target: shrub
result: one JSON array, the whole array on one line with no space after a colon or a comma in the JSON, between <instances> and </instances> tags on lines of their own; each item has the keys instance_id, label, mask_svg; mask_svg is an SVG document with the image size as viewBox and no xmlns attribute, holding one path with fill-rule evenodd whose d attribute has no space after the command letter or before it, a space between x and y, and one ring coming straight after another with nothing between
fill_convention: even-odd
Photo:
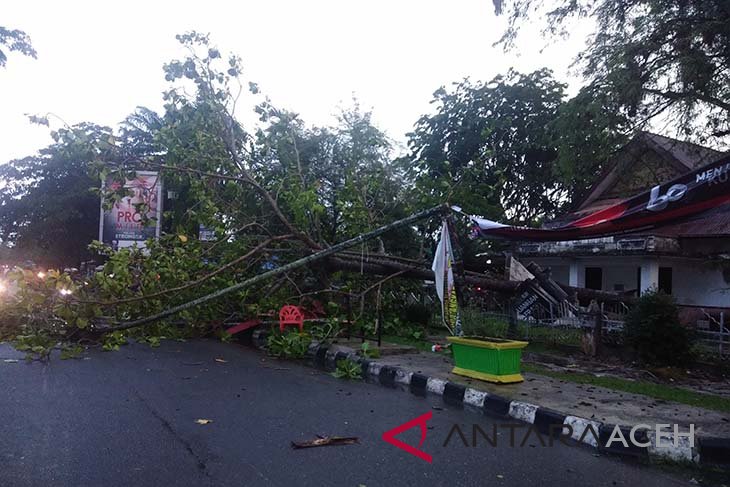
<instances>
[{"instance_id":1,"label":"shrub","mask_svg":"<svg viewBox=\"0 0 730 487\"><path fill-rule=\"evenodd\" d=\"M361 375L362 370L361 365L349 359L345 359L337 361L336 370L332 374L334 377L349 380L359 380L362 378Z\"/></svg>"},{"instance_id":2,"label":"shrub","mask_svg":"<svg viewBox=\"0 0 730 487\"><path fill-rule=\"evenodd\" d=\"M313 325L309 328L309 332L313 340L315 340L321 343L329 342L339 334L341 330L341 324L340 319L336 317L328 318L322 325Z\"/></svg>"},{"instance_id":3,"label":"shrub","mask_svg":"<svg viewBox=\"0 0 730 487\"><path fill-rule=\"evenodd\" d=\"M403 321L424 326L428 326L432 312L429 307L419 303L412 303L405 306L402 310L400 317Z\"/></svg>"},{"instance_id":4,"label":"shrub","mask_svg":"<svg viewBox=\"0 0 730 487\"><path fill-rule=\"evenodd\" d=\"M693 333L680 323L677 307L672 297L659 291L652 291L640 297L637 303L627 316L624 330L626 342L637 354L641 361L653 365L684 365L692 359Z\"/></svg>"},{"instance_id":5,"label":"shrub","mask_svg":"<svg viewBox=\"0 0 730 487\"><path fill-rule=\"evenodd\" d=\"M368 359L373 359L380 358L380 350L377 348L371 348L370 343L366 341L361 344L361 355Z\"/></svg>"},{"instance_id":6,"label":"shrub","mask_svg":"<svg viewBox=\"0 0 730 487\"><path fill-rule=\"evenodd\" d=\"M285 358L300 358L304 357L312 340L311 336L305 333L301 333L298 331L292 331L284 334L278 333L273 333L267 337L267 349L269 354L276 357Z\"/></svg>"}]
</instances>

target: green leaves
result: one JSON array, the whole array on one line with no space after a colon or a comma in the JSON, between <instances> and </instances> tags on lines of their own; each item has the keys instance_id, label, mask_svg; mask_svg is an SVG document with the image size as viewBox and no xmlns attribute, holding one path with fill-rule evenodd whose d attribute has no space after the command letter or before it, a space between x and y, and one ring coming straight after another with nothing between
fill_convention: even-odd
<instances>
[{"instance_id":1,"label":"green leaves","mask_svg":"<svg viewBox=\"0 0 730 487\"><path fill-rule=\"evenodd\" d=\"M36 333L31 332L31 333L21 335L17 335L13 341L13 345L16 350L27 352L26 356L26 360L38 359L39 360L46 360L56 343L54 339L46 333L42 332Z\"/></svg>"},{"instance_id":2,"label":"green leaves","mask_svg":"<svg viewBox=\"0 0 730 487\"><path fill-rule=\"evenodd\" d=\"M617 105L611 102L601 90L586 87L573 99L565 100L565 85L555 80L550 69L542 69L526 74L510 71L486 83L474 83L469 80L456 84L449 90L442 88L433 95L437 113L420 118L409 138L419 198L425 207L448 199L461 205L473 213L497 220L509 220L515 223L533 225L558 214L582 197L593 182L602 165L626 139L622 133L628 122Z\"/></svg>"},{"instance_id":3,"label":"green leaves","mask_svg":"<svg viewBox=\"0 0 730 487\"><path fill-rule=\"evenodd\" d=\"M296 331L290 331L282 334L277 332L270 334L267 338L267 352L274 357L285 358L303 358L305 355L312 340L310 335Z\"/></svg>"},{"instance_id":4,"label":"green leaves","mask_svg":"<svg viewBox=\"0 0 730 487\"><path fill-rule=\"evenodd\" d=\"M332 374L332 376L338 378L348 380L362 380L362 367L357 363L349 359L345 359L337 361L336 370Z\"/></svg>"},{"instance_id":5,"label":"green leaves","mask_svg":"<svg viewBox=\"0 0 730 487\"><path fill-rule=\"evenodd\" d=\"M11 52L17 52L35 59L37 54L33 47L32 48L30 37L24 31L18 30L11 30L4 27L0 26L0 47L4 48L0 50L0 67L4 67L7 61L7 56L4 51L6 49Z\"/></svg>"},{"instance_id":6,"label":"green leaves","mask_svg":"<svg viewBox=\"0 0 730 487\"><path fill-rule=\"evenodd\" d=\"M82 346L78 344L67 344L61 349L60 358L62 360L74 359L80 357L84 350Z\"/></svg>"},{"instance_id":7,"label":"green leaves","mask_svg":"<svg viewBox=\"0 0 730 487\"><path fill-rule=\"evenodd\" d=\"M86 123L59 130L56 134L57 142L42 150L39 154L0 165L0 179L7 182L0 190L0 239L4 246L11 242L15 261L35 260L49 266L75 265L90 258L85 246L98 235L98 226L89 223L99 219L99 198L88 189L99 186L99 178L92 173L99 158L112 158L116 149L108 144L112 129Z\"/></svg>"},{"instance_id":8,"label":"green leaves","mask_svg":"<svg viewBox=\"0 0 730 487\"><path fill-rule=\"evenodd\" d=\"M372 348L369 341L364 341L361 346L361 350L360 351L363 357L370 359L380 358L380 350L376 348Z\"/></svg>"},{"instance_id":9,"label":"green leaves","mask_svg":"<svg viewBox=\"0 0 730 487\"><path fill-rule=\"evenodd\" d=\"M632 347L643 362L656 365L672 365L681 366L686 364L692 359L692 346L694 337L690 329L680 323L677 305L672 297L660 291L655 290L641 296L625 320L624 332L627 344Z\"/></svg>"},{"instance_id":10,"label":"green leaves","mask_svg":"<svg viewBox=\"0 0 730 487\"><path fill-rule=\"evenodd\" d=\"M622 114L632 121L631 129L644 126L649 122L660 117L662 127L670 123L670 129L700 141L714 140L720 144L730 133L730 84L726 81L730 75L730 11L725 0L706 0L694 2L679 2L672 0L589 0L541 2L528 0L507 3L508 28L501 41L508 49L513 47L518 33L534 20L543 21L543 33L549 36L568 35L576 18L589 17L596 30L587 39L587 45L576 58L576 65L582 69L587 89L601 92L613 108L604 115Z\"/></svg>"},{"instance_id":11,"label":"green leaves","mask_svg":"<svg viewBox=\"0 0 730 487\"><path fill-rule=\"evenodd\" d=\"M102 349L105 351L117 351L122 346L127 344L127 339L123 331L117 331L105 335L102 344Z\"/></svg>"}]
</instances>

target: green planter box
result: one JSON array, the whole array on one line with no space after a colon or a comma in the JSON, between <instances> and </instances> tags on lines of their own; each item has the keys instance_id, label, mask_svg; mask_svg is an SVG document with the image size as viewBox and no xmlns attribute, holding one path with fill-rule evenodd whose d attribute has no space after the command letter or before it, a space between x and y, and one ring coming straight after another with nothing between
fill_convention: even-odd
<instances>
[{"instance_id":1,"label":"green planter box","mask_svg":"<svg viewBox=\"0 0 730 487\"><path fill-rule=\"evenodd\" d=\"M529 342L482 337L447 337L451 345L456 366L451 370L455 374L496 383L514 383L523 381L520 371L522 349L527 346Z\"/></svg>"}]
</instances>

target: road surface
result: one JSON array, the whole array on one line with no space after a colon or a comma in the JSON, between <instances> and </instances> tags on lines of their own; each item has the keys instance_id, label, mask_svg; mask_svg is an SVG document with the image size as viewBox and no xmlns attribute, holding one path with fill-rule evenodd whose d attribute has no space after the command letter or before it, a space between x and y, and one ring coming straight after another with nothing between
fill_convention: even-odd
<instances>
[{"instance_id":1,"label":"road surface","mask_svg":"<svg viewBox=\"0 0 730 487\"><path fill-rule=\"evenodd\" d=\"M381 486L385 485L514 486L540 485L659 486L685 485L690 475L670 475L656 469L597 454L590 448L557 444L543 448L533 435L522 448L509 445L509 431L500 429L497 448L481 440L476 447L466 445L454 434L446 447L442 444L455 423L470 441L474 422L489 435L496 420L444 406L438 397L423 398L371 384L342 381L308 367L270 359L255 350L240 345L198 340L186 342L165 342L157 350L144 345L129 345L116 352L90 351L84 359L62 361L55 357L49 364L7 361L20 355L5 344L0 345L0 486L270 486ZM422 449L434 458L431 464L381 440L384 432L429 411L433 413ZM313 439L317 435L358 436L360 444L293 450L289 442ZM417 447L420 435L417 427L397 437ZM524 433L517 433L517 444L524 438ZM212 420L207 424L197 424L198 419Z\"/></svg>"}]
</instances>

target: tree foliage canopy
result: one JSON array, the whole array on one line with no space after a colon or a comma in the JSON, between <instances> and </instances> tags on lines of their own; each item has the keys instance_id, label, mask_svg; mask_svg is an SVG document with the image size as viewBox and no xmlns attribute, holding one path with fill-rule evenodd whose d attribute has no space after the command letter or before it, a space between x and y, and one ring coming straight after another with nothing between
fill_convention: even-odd
<instances>
[{"instance_id":1,"label":"tree foliage canopy","mask_svg":"<svg viewBox=\"0 0 730 487\"><path fill-rule=\"evenodd\" d=\"M55 144L41 150L38 155L12 161L0 166L0 181L5 182L0 195L0 241L13 243L16 260L34 260L47 267L77 264L89 257L87 246L98 234L98 228L93 223L99 217L99 198L89 190L99 185L98 180L90 175L89 163L98 157L101 142L110 148L111 128L85 123L73 127L65 128L54 133Z\"/></svg>"},{"instance_id":2,"label":"tree foliage canopy","mask_svg":"<svg viewBox=\"0 0 730 487\"><path fill-rule=\"evenodd\" d=\"M574 98L566 100L565 86L554 79L550 70L542 69L528 74L511 71L486 83L475 83L465 80L455 85L452 90L440 89L434 93L435 114L421 117L410 137L410 144L417 169L417 184L422 193L435 201L450 199L463 205L471 211L493 219L508 219L517 223L532 223L555 214L581 198L608 157L624 140L621 130L626 121L619 113L606 111L607 103L600 93L584 89Z\"/></svg>"},{"instance_id":3,"label":"tree foliage canopy","mask_svg":"<svg viewBox=\"0 0 730 487\"><path fill-rule=\"evenodd\" d=\"M683 135L693 135L700 139L730 136L730 5L726 0L557 0L549 2L530 0L505 1L505 12L509 20L509 27L500 42L509 48L529 19L545 22L543 32L550 36L567 35L573 19L587 17L595 21L595 31L591 36L587 47L576 60L589 84L601 90L636 123L661 116L674 122Z\"/></svg>"},{"instance_id":4,"label":"tree foliage canopy","mask_svg":"<svg viewBox=\"0 0 730 487\"><path fill-rule=\"evenodd\" d=\"M6 52L18 52L29 57L36 58L37 54L32 46L30 38L25 32L15 29L13 30L0 26L0 67L4 67L7 62L7 56Z\"/></svg>"},{"instance_id":5,"label":"tree foliage canopy","mask_svg":"<svg viewBox=\"0 0 730 487\"><path fill-rule=\"evenodd\" d=\"M171 87L164 93L164 113L158 114L141 106L115 130L84 124L54 131L55 143L39 155L2 166L8 184L2 191L3 218L0 223L3 239L23 256L32 243L48 254L39 264L78 264L77 256L61 246L83 250L96 234L100 195L106 207L126 194L124 187L99 191L100 180L125 181L137 170L159 170L167 191L177 196L165 199L164 235L159 241L147 243L147 249L112 249L95 242L91 250L100 255L104 268L85 279L84 285L53 273L41 278L32 272L13 272L12 277L20 286L17 300L0 324L15 323L42 333L70 327L83 331L96 322L112 323L146 316L255 275L411 213L402 163L393 159L389 140L372 124L370 114L356 105L342 112L335 127L308 127L297 114L277 108L267 99L260 99L255 109L261 121L254 129L245 128L234 115L243 89L258 96L258 86L242 79L240 60L235 56L224 57L205 35L192 32L177 37L188 55L164 65L165 76ZM226 317L252 314L311 296L326 302L330 293L366 297L370 284L360 294L349 291L367 282L367 277L342 278L335 268L323 265L299 268L268 284L229 297L175 317L207 326ZM414 229L407 227L359 249L362 254L387 253L414 255ZM216 242L202 243L195 238L200 224L215 230ZM358 256L341 255L338 261L355 262ZM46 229L50 227L68 235L66 240ZM69 207L78 212L71 227ZM359 314L368 313L363 301Z\"/></svg>"},{"instance_id":6,"label":"tree foliage canopy","mask_svg":"<svg viewBox=\"0 0 730 487\"><path fill-rule=\"evenodd\" d=\"M434 112L420 118L409 136L409 154L396 158L387 136L372 123L371 115L356 103L341 113L334 127L309 126L297 114L279 107L261 94L258 85L244 78L241 60L235 55L224 56L206 35L191 32L177 37L186 55L163 66L168 85L161 114L141 106L115 129L87 123L55 130L53 144L36 155L0 167L0 209L0 240L46 265L75 264L86 255L86 244L96 236L99 198L108 207L126 194L122 184L113 190L99 190L100 180L126 181L138 170L159 170L169 197L164 200L163 238L147 244L147 249L111 249L97 242L90 247L104 267L80 283L59 272L42 278L21 270L12 274L20 287L19 300L0 319L0 327L22 324L38 333L86 330L94 323L114 324L147 316L302 257L421 209L445 202L463 205L469 212L530 225L555 215L581 198L614 150L621 146L639 113L648 110L649 91L629 104L625 90L606 66L594 64L595 80L570 99L548 68L526 73L511 71L484 84L467 80L434 92ZM233 316L252 315L293 301L316 300L338 307L337 296L360 301L356 318L374 313L394 278L408 273L428 259L436 225L401 228L353 252L342 252L322 264L300 267L271 282L181 314L185 322L207 325ZM259 124L245 127L238 117L243 93L255 99ZM195 238L200 225L214 229L216 240L208 244ZM532 2L518 2L512 15L514 30ZM460 242L463 261L478 253L474 243ZM367 307L366 301L376 291L379 297ZM567 18L573 10L552 13ZM370 273L386 277L373 283Z\"/></svg>"}]
</instances>

